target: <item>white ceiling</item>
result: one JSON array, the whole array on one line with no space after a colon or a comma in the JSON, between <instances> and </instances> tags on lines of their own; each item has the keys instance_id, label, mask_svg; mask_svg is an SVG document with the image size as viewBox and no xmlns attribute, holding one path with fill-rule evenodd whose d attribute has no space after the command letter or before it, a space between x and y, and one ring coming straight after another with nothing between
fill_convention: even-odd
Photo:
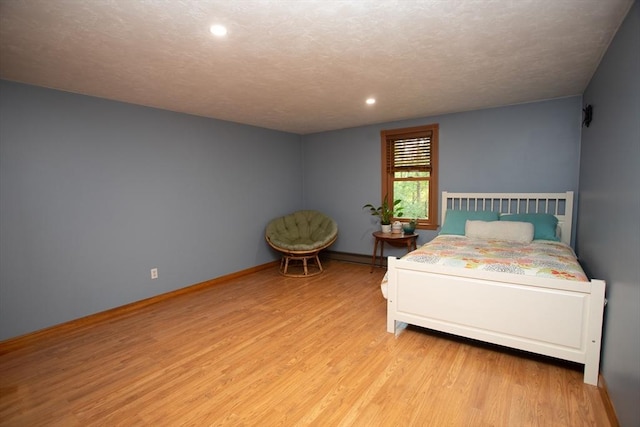
<instances>
[{"instance_id":1,"label":"white ceiling","mask_svg":"<svg viewBox=\"0 0 640 427\"><path fill-rule=\"evenodd\" d=\"M303 134L397 120L582 94L633 0L298 0L0 0L0 78L110 99ZM215 39L208 30L212 23L224 23L230 31L225 39ZM366 97L378 98L374 106L365 105Z\"/></svg>"}]
</instances>

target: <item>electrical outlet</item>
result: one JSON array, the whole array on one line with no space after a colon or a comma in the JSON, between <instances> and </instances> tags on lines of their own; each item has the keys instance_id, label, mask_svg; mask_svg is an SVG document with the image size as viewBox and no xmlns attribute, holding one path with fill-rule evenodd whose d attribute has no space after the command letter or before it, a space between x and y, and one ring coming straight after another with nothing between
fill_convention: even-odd
<instances>
[{"instance_id":1,"label":"electrical outlet","mask_svg":"<svg viewBox=\"0 0 640 427\"><path fill-rule=\"evenodd\" d=\"M151 279L157 279L158 277L158 269L156 268L152 268L150 274L151 272Z\"/></svg>"}]
</instances>

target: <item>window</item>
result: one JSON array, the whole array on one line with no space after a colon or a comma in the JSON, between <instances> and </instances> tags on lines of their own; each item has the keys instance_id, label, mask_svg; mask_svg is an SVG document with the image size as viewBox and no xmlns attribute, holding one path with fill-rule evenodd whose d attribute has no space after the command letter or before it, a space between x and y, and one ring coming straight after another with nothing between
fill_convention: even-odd
<instances>
[{"instance_id":1,"label":"window","mask_svg":"<svg viewBox=\"0 0 640 427\"><path fill-rule=\"evenodd\" d=\"M436 229L438 225L437 163L438 145L438 123L425 126L401 129L385 130L381 131L382 153L382 199L387 195L389 200L401 199L404 210L403 218L418 218L418 228L425 229Z\"/></svg>"}]
</instances>

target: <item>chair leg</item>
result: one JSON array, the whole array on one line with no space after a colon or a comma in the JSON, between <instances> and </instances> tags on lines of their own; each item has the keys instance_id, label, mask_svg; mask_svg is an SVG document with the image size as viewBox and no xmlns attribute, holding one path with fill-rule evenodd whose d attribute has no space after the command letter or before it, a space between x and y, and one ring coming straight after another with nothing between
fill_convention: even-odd
<instances>
[{"instance_id":1,"label":"chair leg","mask_svg":"<svg viewBox=\"0 0 640 427\"><path fill-rule=\"evenodd\" d=\"M300 254L290 254L282 256L280 266L280 274L289 277L309 277L314 276L323 272L323 268L317 252L316 253ZM289 273L288 268L291 262L295 261L302 261L302 272L299 274L293 273ZM317 266L317 272L313 265L314 259ZM296 269L299 267L297 264Z\"/></svg>"}]
</instances>

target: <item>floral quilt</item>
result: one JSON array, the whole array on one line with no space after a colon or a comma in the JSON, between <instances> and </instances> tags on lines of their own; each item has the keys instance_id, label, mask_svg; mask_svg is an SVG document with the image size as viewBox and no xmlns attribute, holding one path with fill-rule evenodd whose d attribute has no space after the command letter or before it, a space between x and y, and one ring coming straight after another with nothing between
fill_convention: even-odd
<instances>
[{"instance_id":1,"label":"floral quilt","mask_svg":"<svg viewBox=\"0 0 640 427\"><path fill-rule=\"evenodd\" d=\"M446 235L440 235L428 243L406 255L403 259L424 263L489 271L496 271L535 276L580 281L588 281L571 247L563 243L543 240L536 240L526 244L498 240L472 239L460 236Z\"/></svg>"}]
</instances>

